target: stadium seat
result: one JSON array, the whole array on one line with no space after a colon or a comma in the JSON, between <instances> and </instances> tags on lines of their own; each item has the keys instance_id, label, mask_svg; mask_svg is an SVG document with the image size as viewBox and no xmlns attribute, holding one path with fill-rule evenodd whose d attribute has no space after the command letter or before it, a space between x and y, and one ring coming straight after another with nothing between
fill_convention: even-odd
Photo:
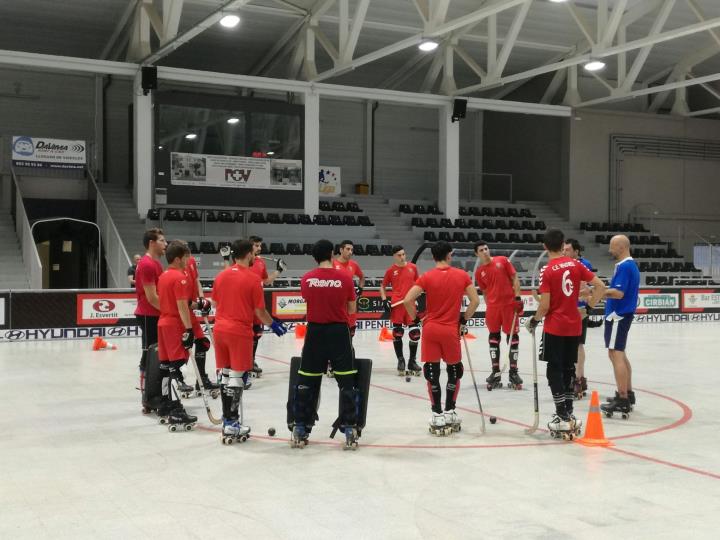
<instances>
[{"instance_id":1,"label":"stadium seat","mask_svg":"<svg viewBox=\"0 0 720 540\"><path fill-rule=\"evenodd\" d=\"M438 239L441 241L452 242L452 238L450 233L445 231L441 231L438 235Z\"/></svg>"},{"instance_id":2,"label":"stadium seat","mask_svg":"<svg viewBox=\"0 0 720 540\"><path fill-rule=\"evenodd\" d=\"M343 215L342 218L343 225L350 226L357 226L358 224L354 215Z\"/></svg>"},{"instance_id":3,"label":"stadium seat","mask_svg":"<svg viewBox=\"0 0 720 540\"><path fill-rule=\"evenodd\" d=\"M238 223L243 223L246 215L245 212L240 211L236 211L234 215L234 221Z\"/></svg>"},{"instance_id":4,"label":"stadium seat","mask_svg":"<svg viewBox=\"0 0 720 540\"><path fill-rule=\"evenodd\" d=\"M495 216L498 217L507 217L507 213L505 208L497 207L495 209Z\"/></svg>"},{"instance_id":5,"label":"stadium seat","mask_svg":"<svg viewBox=\"0 0 720 540\"><path fill-rule=\"evenodd\" d=\"M328 221L327 216L320 214L319 214L314 217L314 223L317 225L328 225Z\"/></svg>"},{"instance_id":6,"label":"stadium seat","mask_svg":"<svg viewBox=\"0 0 720 540\"><path fill-rule=\"evenodd\" d=\"M431 228L439 228L440 226L436 218L427 218L426 221L426 227Z\"/></svg>"},{"instance_id":7,"label":"stadium seat","mask_svg":"<svg viewBox=\"0 0 720 540\"><path fill-rule=\"evenodd\" d=\"M303 253L299 243L288 243L286 247L287 254L290 255L302 255Z\"/></svg>"},{"instance_id":8,"label":"stadium seat","mask_svg":"<svg viewBox=\"0 0 720 540\"><path fill-rule=\"evenodd\" d=\"M462 229L468 228L468 225L465 219L460 218L456 218L454 222L454 227L457 228L464 228Z\"/></svg>"},{"instance_id":9,"label":"stadium seat","mask_svg":"<svg viewBox=\"0 0 720 540\"><path fill-rule=\"evenodd\" d=\"M488 229L492 230L496 229L495 222L494 220L490 219L483 219L482 222L482 228L484 229Z\"/></svg>"},{"instance_id":10,"label":"stadium seat","mask_svg":"<svg viewBox=\"0 0 720 540\"><path fill-rule=\"evenodd\" d=\"M309 225L313 224L312 219L309 215L305 214L298 214L298 223L301 224L305 225Z\"/></svg>"},{"instance_id":11,"label":"stadium seat","mask_svg":"<svg viewBox=\"0 0 720 540\"><path fill-rule=\"evenodd\" d=\"M379 249L377 245L373 244L368 244L366 247L366 252L368 256L380 256L381 254Z\"/></svg>"},{"instance_id":12,"label":"stadium seat","mask_svg":"<svg viewBox=\"0 0 720 540\"><path fill-rule=\"evenodd\" d=\"M421 218L415 217L411 219L411 226L415 227L419 227L421 228L425 227L425 223L423 219Z\"/></svg>"},{"instance_id":13,"label":"stadium seat","mask_svg":"<svg viewBox=\"0 0 720 540\"><path fill-rule=\"evenodd\" d=\"M271 243L269 247L269 253L271 254L278 255L282 255L286 254L286 252L282 243Z\"/></svg>"},{"instance_id":14,"label":"stadium seat","mask_svg":"<svg viewBox=\"0 0 720 540\"><path fill-rule=\"evenodd\" d=\"M534 225L532 221L528 220L523 220L521 224L522 230L534 230Z\"/></svg>"},{"instance_id":15,"label":"stadium seat","mask_svg":"<svg viewBox=\"0 0 720 540\"><path fill-rule=\"evenodd\" d=\"M482 227L480 220L479 220L475 218L468 220L468 224L469 228L476 229L481 229Z\"/></svg>"},{"instance_id":16,"label":"stadium seat","mask_svg":"<svg viewBox=\"0 0 720 540\"><path fill-rule=\"evenodd\" d=\"M272 224L281 224L281 220L279 214L277 213L267 213L266 216L267 223Z\"/></svg>"},{"instance_id":17,"label":"stadium seat","mask_svg":"<svg viewBox=\"0 0 720 540\"><path fill-rule=\"evenodd\" d=\"M160 210L158 209L149 209L146 216L148 220L159 221L160 219Z\"/></svg>"},{"instance_id":18,"label":"stadium seat","mask_svg":"<svg viewBox=\"0 0 720 540\"><path fill-rule=\"evenodd\" d=\"M482 207L481 212L481 216L495 217L493 216L495 215L493 209L489 207Z\"/></svg>"},{"instance_id":19,"label":"stadium seat","mask_svg":"<svg viewBox=\"0 0 720 540\"><path fill-rule=\"evenodd\" d=\"M499 232L495 234L495 241L499 243L504 243L508 242L508 240L506 234L502 232Z\"/></svg>"},{"instance_id":20,"label":"stadium seat","mask_svg":"<svg viewBox=\"0 0 720 540\"><path fill-rule=\"evenodd\" d=\"M535 236L535 242L540 243L542 244L544 240L544 234L542 233L536 233Z\"/></svg>"},{"instance_id":21,"label":"stadium seat","mask_svg":"<svg viewBox=\"0 0 720 540\"><path fill-rule=\"evenodd\" d=\"M189 248L192 254L196 254L200 253L200 251L196 243L192 241L188 242L187 243Z\"/></svg>"},{"instance_id":22,"label":"stadium seat","mask_svg":"<svg viewBox=\"0 0 720 540\"><path fill-rule=\"evenodd\" d=\"M185 221L194 222L198 222L202 219L200 214L197 210L188 209L183 211L183 220Z\"/></svg>"},{"instance_id":23,"label":"stadium seat","mask_svg":"<svg viewBox=\"0 0 720 540\"><path fill-rule=\"evenodd\" d=\"M347 202L346 207L347 211L357 213L361 212L361 210L356 202Z\"/></svg>"},{"instance_id":24,"label":"stadium seat","mask_svg":"<svg viewBox=\"0 0 720 540\"><path fill-rule=\"evenodd\" d=\"M358 216L357 221L358 221L358 225L363 226L372 226L375 224L371 222L369 217L364 215L362 216Z\"/></svg>"},{"instance_id":25,"label":"stadium seat","mask_svg":"<svg viewBox=\"0 0 720 540\"><path fill-rule=\"evenodd\" d=\"M393 246L388 244L382 244L380 248L381 254L385 256L391 256L393 255L392 250Z\"/></svg>"},{"instance_id":26,"label":"stadium seat","mask_svg":"<svg viewBox=\"0 0 720 540\"><path fill-rule=\"evenodd\" d=\"M425 231L423 235L423 240L426 242L437 242L438 240L436 233L432 231Z\"/></svg>"},{"instance_id":27,"label":"stadium seat","mask_svg":"<svg viewBox=\"0 0 720 540\"><path fill-rule=\"evenodd\" d=\"M231 247L231 242L227 241L219 241L216 247L218 253L224 247Z\"/></svg>"},{"instance_id":28,"label":"stadium seat","mask_svg":"<svg viewBox=\"0 0 720 540\"><path fill-rule=\"evenodd\" d=\"M288 213L284 213L283 215L282 213L282 223L284 224L293 225L298 224L297 218L295 214Z\"/></svg>"},{"instance_id":29,"label":"stadium seat","mask_svg":"<svg viewBox=\"0 0 720 540\"><path fill-rule=\"evenodd\" d=\"M542 220L537 220L535 223L535 230L543 230L543 231L547 229L545 222Z\"/></svg>"},{"instance_id":30,"label":"stadium seat","mask_svg":"<svg viewBox=\"0 0 720 540\"><path fill-rule=\"evenodd\" d=\"M666 272L672 272L673 270L673 263L669 262L663 262L661 266L661 271Z\"/></svg>"},{"instance_id":31,"label":"stadium seat","mask_svg":"<svg viewBox=\"0 0 720 540\"><path fill-rule=\"evenodd\" d=\"M459 209L459 215L462 216L470 216L469 211L466 207L462 207L462 205Z\"/></svg>"},{"instance_id":32,"label":"stadium seat","mask_svg":"<svg viewBox=\"0 0 720 540\"><path fill-rule=\"evenodd\" d=\"M367 253L365 253L365 249L362 244L354 244L353 249L353 254L356 256L363 256Z\"/></svg>"},{"instance_id":33,"label":"stadium seat","mask_svg":"<svg viewBox=\"0 0 720 540\"><path fill-rule=\"evenodd\" d=\"M478 233L474 232L469 232L467 235L467 241L470 242L476 242L480 240L480 237Z\"/></svg>"},{"instance_id":34,"label":"stadium seat","mask_svg":"<svg viewBox=\"0 0 720 540\"><path fill-rule=\"evenodd\" d=\"M441 218L439 223L441 228L454 228L453 222L450 219L446 218Z\"/></svg>"},{"instance_id":35,"label":"stadium seat","mask_svg":"<svg viewBox=\"0 0 720 540\"><path fill-rule=\"evenodd\" d=\"M480 208L476 207L469 207L469 214L472 216L478 217L482 215L481 212Z\"/></svg>"},{"instance_id":36,"label":"stadium seat","mask_svg":"<svg viewBox=\"0 0 720 540\"><path fill-rule=\"evenodd\" d=\"M264 215L264 214L257 212L252 212L249 217L248 223L265 223L266 221Z\"/></svg>"},{"instance_id":37,"label":"stadium seat","mask_svg":"<svg viewBox=\"0 0 720 540\"><path fill-rule=\"evenodd\" d=\"M533 213L528 209L526 208L524 208L520 210L520 216L522 217L533 218L535 217Z\"/></svg>"},{"instance_id":38,"label":"stadium seat","mask_svg":"<svg viewBox=\"0 0 720 540\"><path fill-rule=\"evenodd\" d=\"M506 230L509 228L507 222L503 219L499 219L495 221L496 225L497 228L501 230Z\"/></svg>"},{"instance_id":39,"label":"stadium seat","mask_svg":"<svg viewBox=\"0 0 720 540\"><path fill-rule=\"evenodd\" d=\"M400 204L398 208L399 212L402 213L412 214L414 213L410 206L407 204Z\"/></svg>"},{"instance_id":40,"label":"stadium seat","mask_svg":"<svg viewBox=\"0 0 720 540\"><path fill-rule=\"evenodd\" d=\"M528 233L523 233L522 236L522 242L525 243L534 244L535 240L532 234Z\"/></svg>"},{"instance_id":41,"label":"stadium seat","mask_svg":"<svg viewBox=\"0 0 720 540\"><path fill-rule=\"evenodd\" d=\"M427 212L426 207L425 209L424 205L414 205L413 208L414 213L419 214L426 214Z\"/></svg>"},{"instance_id":42,"label":"stadium seat","mask_svg":"<svg viewBox=\"0 0 720 540\"><path fill-rule=\"evenodd\" d=\"M329 225L338 226L343 224L341 217L333 214L328 216L328 221Z\"/></svg>"},{"instance_id":43,"label":"stadium seat","mask_svg":"<svg viewBox=\"0 0 720 540\"><path fill-rule=\"evenodd\" d=\"M331 205L329 201L320 200L319 205L319 210L322 211L331 211Z\"/></svg>"},{"instance_id":44,"label":"stadium seat","mask_svg":"<svg viewBox=\"0 0 720 540\"><path fill-rule=\"evenodd\" d=\"M442 215L442 213L439 208L435 205L428 205L427 210L428 214L437 215Z\"/></svg>"},{"instance_id":45,"label":"stadium seat","mask_svg":"<svg viewBox=\"0 0 720 540\"><path fill-rule=\"evenodd\" d=\"M212 210L205 210L205 218L206 222L217 222L218 220L216 213Z\"/></svg>"},{"instance_id":46,"label":"stadium seat","mask_svg":"<svg viewBox=\"0 0 720 540\"><path fill-rule=\"evenodd\" d=\"M494 236L492 233L487 232L483 232L481 235L481 239L486 242L491 243L495 241Z\"/></svg>"},{"instance_id":47,"label":"stadium seat","mask_svg":"<svg viewBox=\"0 0 720 540\"><path fill-rule=\"evenodd\" d=\"M182 215L181 214L179 210L173 209L167 209L165 215L165 220L170 221L183 221Z\"/></svg>"},{"instance_id":48,"label":"stadium seat","mask_svg":"<svg viewBox=\"0 0 720 540\"><path fill-rule=\"evenodd\" d=\"M509 237L509 241L513 243L522 243L522 238L521 240L520 234L516 233L510 233L508 239Z\"/></svg>"},{"instance_id":49,"label":"stadium seat","mask_svg":"<svg viewBox=\"0 0 720 540\"><path fill-rule=\"evenodd\" d=\"M517 208L509 208L507 211L507 216L510 217L521 217L519 212Z\"/></svg>"},{"instance_id":50,"label":"stadium seat","mask_svg":"<svg viewBox=\"0 0 720 540\"><path fill-rule=\"evenodd\" d=\"M345 212L346 210L344 203L340 201L333 201L331 207L332 211L341 212Z\"/></svg>"},{"instance_id":51,"label":"stadium seat","mask_svg":"<svg viewBox=\"0 0 720 540\"><path fill-rule=\"evenodd\" d=\"M302 250L303 255L312 255L312 250L314 246L314 244L308 243L303 243Z\"/></svg>"},{"instance_id":52,"label":"stadium seat","mask_svg":"<svg viewBox=\"0 0 720 540\"><path fill-rule=\"evenodd\" d=\"M199 252L203 254L215 254L218 252L214 244L215 243L205 241L201 242L199 248Z\"/></svg>"},{"instance_id":53,"label":"stadium seat","mask_svg":"<svg viewBox=\"0 0 720 540\"><path fill-rule=\"evenodd\" d=\"M645 280L646 284L646 285L650 285L652 286L657 285L657 281L655 277L653 276L647 276Z\"/></svg>"},{"instance_id":54,"label":"stadium seat","mask_svg":"<svg viewBox=\"0 0 720 540\"><path fill-rule=\"evenodd\" d=\"M584 231L588 230L588 223L586 222L580 222L579 228Z\"/></svg>"},{"instance_id":55,"label":"stadium seat","mask_svg":"<svg viewBox=\"0 0 720 540\"><path fill-rule=\"evenodd\" d=\"M462 232L454 232L452 236L453 242L464 243L468 242L467 241L467 240L464 233Z\"/></svg>"}]
</instances>

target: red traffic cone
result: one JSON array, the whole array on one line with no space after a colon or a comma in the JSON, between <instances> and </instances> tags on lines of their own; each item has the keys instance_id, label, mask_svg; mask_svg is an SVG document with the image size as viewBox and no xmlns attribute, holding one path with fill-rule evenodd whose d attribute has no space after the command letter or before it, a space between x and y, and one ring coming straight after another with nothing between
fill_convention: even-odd
<instances>
[{"instance_id":1,"label":"red traffic cone","mask_svg":"<svg viewBox=\"0 0 720 540\"><path fill-rule=\"evenodd\" d=\"M93 351L106 350L116 350L117 348L115 344L109 343L100 337L96 337L93 342L92 349Z\"/></svg>"},{"instance_id":2,"label":"red traffic cone","mask_svg":"<svg viewBox=\"0 0 720 540\"><path fill-rule=\"evenodd\" d=\"M605 437L599 400L598 391L594 390L592 392L589 411L587 416L585 433L583 437L577 440L578 443L589 446L611 446L614 444Z\"/></svg>"},{"instance_id":3,"label":"red traffic cone","mask_svg":"<svg viewBox=\"0 0 720 540\"><path fill-rule=\"evenodd\" d=\"M383 327L380 332L378 340L381 341L391 341L394 339L392 333L389 328L385 327Z\"/></svg>"},{"instance_id":4,"label":"red traffic cone","mask_svg":"<svg viewBox=\"0 0 720 540\"><path fill-rule=\"evenodd\" d=\"M295 338L298 339L303 339L305 336L307 332L307 325L303 323L296 323L295 328Z\"/></svg>"}]
</instances>

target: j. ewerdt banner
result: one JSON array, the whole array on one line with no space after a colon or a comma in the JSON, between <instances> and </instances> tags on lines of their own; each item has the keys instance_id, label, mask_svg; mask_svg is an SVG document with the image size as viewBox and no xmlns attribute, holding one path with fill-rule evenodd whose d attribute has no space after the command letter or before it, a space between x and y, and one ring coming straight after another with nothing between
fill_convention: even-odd
<instances>
[{"instance_id":1,"label":"j. ewerdt banner","mask_svg":"<svg viewBox=\"0 0 720 540\"><path fill-rule=\"evenodd\" d=\"M184 186L252 189L302 190L303 174L302 160L277 159L182 153L172 152L171 157L171 184Z\"/></svg>"},{"instance_id":2,"label":"j. ewerdt banner","mask_svg":"<svg viewBox=\"0 0 720 540\"><path fill-rule=\"evenodd\" d=\"M86 163L86 143L82 140L70 140L24 136L12 136L12 165L22 167L45 168L78 169L83 169Z\"/></svg>"}]
</instances>

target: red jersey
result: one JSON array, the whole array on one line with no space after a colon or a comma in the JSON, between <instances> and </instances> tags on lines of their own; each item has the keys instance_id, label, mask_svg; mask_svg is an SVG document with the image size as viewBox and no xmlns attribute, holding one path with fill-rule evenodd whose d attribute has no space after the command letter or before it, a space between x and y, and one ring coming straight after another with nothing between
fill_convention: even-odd
<instances>
[{"instance_id":1,"label":"red jersey","mask_svg":"<svg viewBox=\"0 0 720 540\"><path fill-rule=\"evenodd\" d=\"M364 275L358 263L351 259L347 262L342 262L336 259L333 262L333 267L338 270L343 270L349 273L351 277L355 276L361 279L365 276Z\"/></svg>"},{"instance_id":2,"label":"red jersey","mask_svg":"<svg viewBox=\"0 0 720 540\"><path fill-rule=\"evenodd\" d=\"M265 307L262 285L259 277L250 268L235 264L222 271L215 279L212 292L212 298L216 305L215 320L215 330L245 337L253 337L252 325L256 309Z\"/></svg>"},{"instance_id":3,"label":"red jersey","mask_svg":"<svg viewBox=\"0 0 720 540\"><path fill-rule=\"evenodd\" d=\"M412 263L408 263L403 267L394 264L386 270L382 284L383 287L391 286L392 290L391 303L395 303L402 300L413 285L418 277L418 273L416 265Z\"/></svg>"},{"instance_id":4,"label":"red jersey","mask_svg":"<svg viewBox=\"0 0 720 540\"><path fill-rule=\"evenodd\" d=\"M163 269L161 263L146 253L138 262L135 274L135 285L137 300L137 305L134 314L144 316L160 316L160 311L150 304L146 296L144 288L145 285L154 285L157 287L159 278L163 273Z\"/></svg>"},{"instance_id":5,"label":"red jersey","mask_svg":"<svg viewBox=\"0 0 720 540\"><path fill-rule=\"evenodd\" d=\"M173 327L173 326L185 328L179 313L177 302L181 300L187 301L190 297L189 293L188 278L183 271L175 268L168 268L159 278L157 286L157 290L160 301L160 318L158 323L158 327Z\"/></svg>"},{"instance_id":6,"label":"red jersey","mask_svg":"<svg viewBox=\"0 0 720 540\"><path fill-rule=\"evenodd\" d=\"M462 300L467 286L472 284L469 275L465 271L452 267L443 267L430 270L417 279L416 284L426 292L426 306L427 314L423 324L434 322L440 324L458 326Z\"/></svg>"},{"instance_id":7,"label":"red jersey","mask_svg":"<svg viewBox=\"0 0 720 540\"><path fill-rule=\"evenodd\" d=\"M353 281L348 272L331 268L317 268L304 274L301 280L301 293L306 302L307 308L306 320L310 323L319 323L323 324L334 323L349 323L349 318L347 307L347 302L355 300L355 293Z\"/></svg>"},{"instance_id":8,"label":"red jersey","mask_svg":"<svg viewBox=\"0 0 720 540\"><path fill-rule=\"evenodd\" d=\"M199 289L198 284L199 272L198 272L196 260L191 256L188 260L186 264L185 273L188 278L189 293L191 299L196 299L199 295Z\"/></svg>"},{"instance_id":9,"label":"red jersey","mask_svg":"<svg viewBox=\"0 0 720 540\"><path fill-rule=\"evenodd\" d=\"M516 270L507 258L503 256L496 256L491 258L490 262L480 266L476 269L475 276L476 285L482 290L487 305L504 305L514 302L515 292L512 283L513 276L516 274Z\"/></svg>"},{"instance_id":10,"label":"red jersey","mask_svg":"<svg viewBox=\"0 0 720 540\"><path fill-rule=\"evenodd\" d=\"M577 306L581 281L589 282L594 278L594 274L578 261L564 256L553 259L541 270L539 293L550 293L550 308L545 317L544 330L550 334L560 336L579 336L582 332L582 321Z\"/></svg>"},{"instance_id":11,"label":"red jersey","mask_svg":"<svg viewBox=\"0 0 720 540\"><path fill-rule=\"evenodd\" d=\"M255 257L252 266L250 266L250 270L254 273L260 278L262 282L269 277L266 266L265 261L259 257Z\"/></svg>"}]
</instances>

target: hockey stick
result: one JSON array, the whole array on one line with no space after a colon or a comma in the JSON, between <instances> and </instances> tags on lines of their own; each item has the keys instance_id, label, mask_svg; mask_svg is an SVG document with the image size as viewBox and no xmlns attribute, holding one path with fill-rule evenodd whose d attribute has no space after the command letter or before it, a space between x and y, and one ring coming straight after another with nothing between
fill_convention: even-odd
<instances>
[{"instance_id":1,"label":"hockey stick","mask_svg":"<svg viewBox=\"0 0 720 540\"><path fill-rule=\"evenodd\" d=\"M511 333L507 335L507 344L509 345L513 331L514 331L516 322L517 320L517 313L515 312L513 316L511 328ZM505 372L508 367L508 359L506 358L501 369L500 373L501 375Z\"/></svg>"},{"instance_id":2,"label":"hockey stick","mask_svg":"<svg viewBox=\"0 0 720 540\"><path fill-rule=\"evenodd\" d=\"M534 419L532 427L525 430L526 434L532 434L538 429L539 423L539 408L538 387L537 364L537 346L535 332L532 332L533 364L533 380L534 402ZM540 262L547 253L545 250L542 255L537 260L533 270L532 285L534 290L537 279L538 271Z\"/></svg>"},{"instance_id":3,"label":"hockey stick","mask_svg":"<svg viewBox=\"0 0 720 540\"><path fill-rule=\"evenodd\" d=\"M196 380L201 392L204 404L208 417L212 424L217 425L221 424L221 420L214 417L210 409L209 402L208 402L206 390L204 386L200 372L193 354L191 357L191 362L196 376ZM209 338L213 347L215 346L214 339L209 323L208 318L204 316L204 321L208 329Z\"/></svg>"},{"instance_id":4,"label":"hockey stick","mask_svg":"<svg viewBox=\"0 0 720 540\"><path fill-rule=\"evenodd\" d=\"M463 333L462 338L463 341L469 368L477 400L482 423L481 424L481 434L485 434L486 431L484 414L479 393L474 372L471 361L468 345L464 334Z\"/></svg>"}]
</instances>

